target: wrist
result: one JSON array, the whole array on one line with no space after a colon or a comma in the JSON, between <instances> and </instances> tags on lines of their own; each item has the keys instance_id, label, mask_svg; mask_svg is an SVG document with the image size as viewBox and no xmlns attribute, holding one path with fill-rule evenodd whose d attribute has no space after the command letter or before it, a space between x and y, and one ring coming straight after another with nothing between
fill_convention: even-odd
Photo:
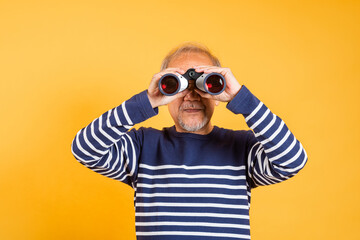
<instances>
[{"instance_id":1,"label":"wrist","mask_svg":"<svg viewBox=\"0 0 360 240\"><path fill-rule=\"evenodd\" d=\"M230 98L229 102L232 101L235 97L240 91L243 85L239 85L239 87L235 90L234 91L231 95Z\"/></svg>"},{"instance_id":2,"label":"wrist","mask_svg":"<svg viewBox=\"0 0 360 240\"><path fill-rule=\"evenodd\" d=\"M159 107L157 106L159 105L157 105L155 100L153 98L149 93L149 91L147 91L147 96L152 107L153 108Z\"/></svg>"}]
</instances>

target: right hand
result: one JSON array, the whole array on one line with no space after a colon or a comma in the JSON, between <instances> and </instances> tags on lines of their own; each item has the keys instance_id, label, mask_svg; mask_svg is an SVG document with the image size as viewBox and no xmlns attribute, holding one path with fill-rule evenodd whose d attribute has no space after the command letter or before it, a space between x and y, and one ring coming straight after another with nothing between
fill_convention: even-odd
<instances>
[{"instance_id":1,"label":"right hand","mask_svg":"<svg viewBox=\"0 0 360 240\"><path fill-rule=\"evenodd\" d=\"M183 97L190 91L187 89L172 96L167 96L162 94L159 89L158 87L158 83L161 77L167 73L171 73L175 74L177 73L181 74L181 75L185 73L185 71L179 68L168 68L158 73L153 76L148 89L147 92L148 97L151 104L153 108L160 107L158 106L166 105L174 100L178 98Z\"/></svg>"}]
</instances>

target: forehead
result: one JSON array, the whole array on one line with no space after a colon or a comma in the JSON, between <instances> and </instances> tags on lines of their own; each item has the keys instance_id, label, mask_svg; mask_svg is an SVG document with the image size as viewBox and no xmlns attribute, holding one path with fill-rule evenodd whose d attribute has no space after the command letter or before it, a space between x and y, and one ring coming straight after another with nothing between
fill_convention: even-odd
<instances>
[{"instance_id":1,"label":"forehead","mask_svg":"<svg viewBox=\"0 0 360 240\"><path fill-rule=\"evenodd\" d=\"M209 56L203 53L191 52L186 52L188 53L183 53L178 56L177 56L170 61L168 65L168 68L173 67L180 68L184 70L195 67L195 66L208 65L214 65Z\"/></svg>"}]
</instances>

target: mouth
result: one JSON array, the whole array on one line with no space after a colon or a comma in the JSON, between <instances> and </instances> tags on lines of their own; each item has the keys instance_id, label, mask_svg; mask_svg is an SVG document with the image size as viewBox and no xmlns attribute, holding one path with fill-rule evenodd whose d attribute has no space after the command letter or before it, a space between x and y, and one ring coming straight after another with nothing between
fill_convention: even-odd
<instances>
[{"instance_id":1,"label":"mouth","mask_svg":"<svg viewBox=\"0 0 360 240\"><path fill-rule=\"evenodd\" d=\"M184 109L183 111L187 113L197 113L203 111L203 109Z\"/></svg>"},{"instance_id":2,"label":"mouth","mask_svg":"<svg viewBox=\"0 0 360 240\"><path fill-rule=\"evenodd\" d=\"M185 113L194 114L194 113L198 113L204 111L205 111L205 107L201 104L200 103L196 103L190 102L191 103L186 103L181 106L179 110Z\"/></svg>"}]
</instances>

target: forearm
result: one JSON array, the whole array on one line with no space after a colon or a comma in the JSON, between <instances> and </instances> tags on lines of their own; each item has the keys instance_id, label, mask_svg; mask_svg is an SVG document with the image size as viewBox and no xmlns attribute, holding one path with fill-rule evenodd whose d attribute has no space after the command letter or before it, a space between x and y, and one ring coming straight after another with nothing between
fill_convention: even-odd
<instances>
[{"instance_id":1,"label":"forearm","mask_svg":"<svg viewBox=\"0 0 360 240\"><path fill-rule=\"evenodd\" d=\"M120 105L106 112L78 132L72 143L72 151L76 159L90 165L101 159L109 153L114 144L120 141L123 136L133 125L141 122L157 114L157 109L153 109L150 104L145 91L134 96Z\"/></svg>"},{"instance_id":2,"label":"forearm","mask_svg":"<svg viewBox=\"0 0 360 240\"><path fill-rule=\"evenodd\" d=\"M274 183L288 178L296 174L305 164L307 160L307 155L300 142L295 137L281 119L273 113L244 86L234 100L228 104L228 108L235 113L243 115L247 124L254 132L258 142L252 141L249 153L249 159L251 159L253 166L250 166L249 169L253 168L254 173L266 179L261 180L267 184Z\"/></svg>"}]
</instances>

